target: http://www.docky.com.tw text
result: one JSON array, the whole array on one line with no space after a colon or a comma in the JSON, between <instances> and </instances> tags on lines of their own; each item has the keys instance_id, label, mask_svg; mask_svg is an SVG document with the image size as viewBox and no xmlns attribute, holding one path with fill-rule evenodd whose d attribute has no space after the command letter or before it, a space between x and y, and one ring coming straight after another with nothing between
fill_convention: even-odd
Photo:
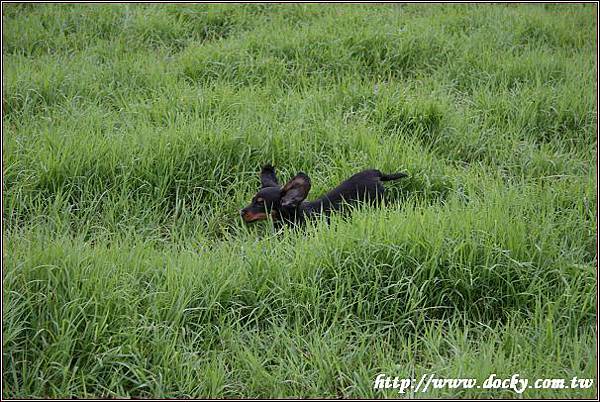
<instances>
[{"instance_id":1,"label":"http://www.docky.com.tw text","mask_svg":"<svg viewBox=\"0 0 600 402\"><path fill-rule=\"evenodd\" d=\"M566 379L564 378L539 378L531 380L523 377L518 374L513 374L511 377L505 378L492 374L480 383L477 379L471 378L439 378L434 374L424 374L419 378L403 378L380 373L374 380L374 389L379 390L392 389L401 394L408 393L424 393L438 389L494 389L503 390L508 389L520 394L524 392L528 389L587 389L593 386L594 379L589 379L574 377Z\"/></svg>"}]
</instances>

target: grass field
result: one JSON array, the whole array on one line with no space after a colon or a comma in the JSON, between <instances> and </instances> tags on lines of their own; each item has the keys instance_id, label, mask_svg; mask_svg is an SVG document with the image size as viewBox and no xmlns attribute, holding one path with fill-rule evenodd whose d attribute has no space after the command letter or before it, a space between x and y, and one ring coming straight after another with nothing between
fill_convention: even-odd
<instances>
[{"instance_id":1,"label":"grass field","mask_svg":"<svg viewBox=\"0 0 600 402\"><path fill-rule=\"evenodd\" d=\"M27 5L3 4L3 397L509 397L594 397L596 390L596 232L597 228L596 135L596 5ZM244 226L238 212L257 190L260 165L271 162L283 180L302 170L313 178L312 199L355 172L369 167L388 172L407 171L410 178L389 184L389 205L382 209L358 208L351 217L312 222L306 229L276 231L270 221ZM500 377L595 379L590 389L528 389L522 394L502 389L432 389L424 393L373 390L373 382L378 373L417 379L430 372L441 378L487 378L493 373Z\"/></svg>"}]
</instances>

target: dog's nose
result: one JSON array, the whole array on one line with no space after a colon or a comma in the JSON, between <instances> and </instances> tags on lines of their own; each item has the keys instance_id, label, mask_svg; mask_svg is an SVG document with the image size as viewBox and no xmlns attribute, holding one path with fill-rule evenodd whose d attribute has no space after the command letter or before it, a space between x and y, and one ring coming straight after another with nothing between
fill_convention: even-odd
<instances>
[{"instance_id":1,"label":"dog's nose","mask_svg":"<svg viewBox=\"0 0 600 402\"><path fill-rule=\"evenodd\" d=\"M247 210L245 208L240 210L240 215L243 216L246 214Z\"/></svg>"}]
</instances>

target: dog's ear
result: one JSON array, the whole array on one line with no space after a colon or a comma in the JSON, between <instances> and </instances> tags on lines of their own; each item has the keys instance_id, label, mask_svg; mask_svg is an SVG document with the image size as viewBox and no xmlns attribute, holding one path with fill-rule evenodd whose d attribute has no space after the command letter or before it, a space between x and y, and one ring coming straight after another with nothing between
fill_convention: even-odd
<instances>
[{"instance_id":1,"label":"dog's ear","mask_svg":"<svg viewBox=\"0 0 600 402\"><path fill-rule=\"evenodd\" d=\"M270 187L278 187L279 185L276 177L275 170L273 166L267 163L262 169L260 174L261 188Z\"/></svg>"},{"instance_id":2,"label":"dog's ear","mask_svg":"<svg viewBox=\"0 0 600 402\"><path fill-rule=\"evenodd\" d=\"M284 207L289 207L296 206L306 198L310 190L311 186L310 178L304 173L300 172L287 183L281 190L282 195L281 200L281 205Z\"/></svg>"}]
</instances>

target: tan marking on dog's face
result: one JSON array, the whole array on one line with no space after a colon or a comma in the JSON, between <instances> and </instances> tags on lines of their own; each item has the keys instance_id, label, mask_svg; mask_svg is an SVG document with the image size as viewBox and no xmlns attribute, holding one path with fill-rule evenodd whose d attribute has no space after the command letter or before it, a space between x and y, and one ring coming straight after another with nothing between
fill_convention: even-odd
<instances>
[{"instance_id":1,"label":"tan marking on dog's face","mask_svg":"<svg viewBox=\"0 0 600 402\"><path fill-rule=\"evenodd\" d=\"M245 212L243 216L242 217L244 221L248 223L261 220L267 219L267 214L263 212L255 213L249 212Z\"/></svg>"}]
</instances>

